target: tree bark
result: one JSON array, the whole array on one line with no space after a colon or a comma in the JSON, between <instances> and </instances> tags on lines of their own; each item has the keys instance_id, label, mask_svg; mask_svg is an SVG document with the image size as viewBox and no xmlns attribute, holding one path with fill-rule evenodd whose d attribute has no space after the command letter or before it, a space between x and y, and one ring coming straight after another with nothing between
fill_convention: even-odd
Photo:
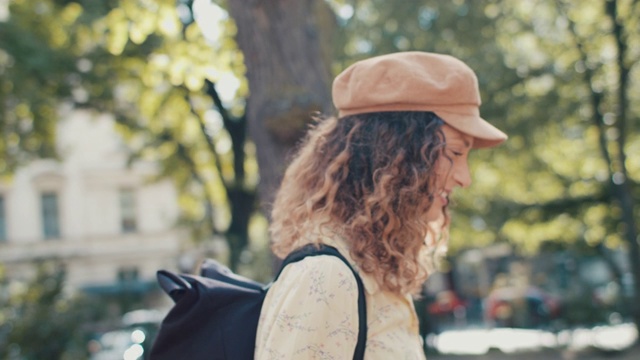
<instances>
[{"instance_id":1,"label":"tree bark","mask_svg":"<svg viewBox=\"0 0 640 360\"><path fill-rule=\"evenodd\" d=\"M268 205L272 202L286 166L287 156L303 134L314 112L328 113L332 109L330 93L330 69L319 28L323 16L330 10L324 1L304 0L228 0L228 9L237 26L237 43L244 54L250 93L247 103L246 112L250 136L257 148L257 158L260 171L260 182L258 192L261 208L268 216Z\"/></svg>"}]
</instances>

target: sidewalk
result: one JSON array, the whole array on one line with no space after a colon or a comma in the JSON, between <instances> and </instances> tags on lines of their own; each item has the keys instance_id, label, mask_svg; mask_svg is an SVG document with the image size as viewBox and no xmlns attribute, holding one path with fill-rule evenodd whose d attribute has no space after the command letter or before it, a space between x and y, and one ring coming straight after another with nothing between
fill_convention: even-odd
<instances>
[{"instance_id":1,"label":"sidewalk","mask_svg":"<svg viewBox=\"0 0 640 360\"><path fill-rule=\"evenodd\" d=\"M429 335L426 340L433 352L427 356L429 360L473 360L477 359L486 360L490 359L549 360L596 360L603 359L626 360L640 360L640 344L638 344L638 333L634 325L629 323L622 324L570 329L554 332L532 329L504 328L485 329L481 328L467 328L446 330L436 335Z\"/></svg>"},{"instance_id":2,"label":"sidewalk","mask_svg":"<svg viewBox=\"0 0 640 360\"><path fill-rule=\"evenodd\" d=\"M608 352L592 349L587 349L579 351L563 350L547 350L528 352L506 354L497 350L493 350L486 354L480 355L454 355L428 354L427 359L430 360L505 360L509 359L528 360L623 360L640 360L640 346L636 345L630 349L618 352Z\"/></svg>"}]
</instances>

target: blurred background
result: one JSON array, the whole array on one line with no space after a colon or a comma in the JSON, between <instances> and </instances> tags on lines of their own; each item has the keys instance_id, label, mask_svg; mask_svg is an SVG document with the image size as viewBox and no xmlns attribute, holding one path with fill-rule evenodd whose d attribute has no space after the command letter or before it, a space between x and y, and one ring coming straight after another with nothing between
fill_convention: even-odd
<instances>
[{"instance_id":1,"label":"blurred background","mask_svg":"<svg viewBox=\"0 0 640 360\"><path fill-rule=\"evenodd\" d=\"M268 246L268 208L289 156L315 111L333 115L330 93L331 78L355 60L389 52L415 50L449 53L463 60L477 72L483 97L482 115L511 136L503 147L472 153L473 186L456 194L448 253L438 272L432 275L416 305L429 358L516 358L559 359L640 358L637 346L640 317L640 256L638 231L640 188L640 2L633 0L423 1L335 0L0 0L0 285L0 359L145 359L159 322L172 304L156 284L155 273L159 268L191 273L205 257L220 259L238 273L266 283L272 278L274 261Z\"/></svg>"}]
</instances>

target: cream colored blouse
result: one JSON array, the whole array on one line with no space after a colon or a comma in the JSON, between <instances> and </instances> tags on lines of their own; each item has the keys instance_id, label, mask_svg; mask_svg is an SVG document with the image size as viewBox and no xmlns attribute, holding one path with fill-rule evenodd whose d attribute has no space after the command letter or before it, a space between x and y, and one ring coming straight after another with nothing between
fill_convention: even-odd
<instances>
[{"instance_id":1,"label":"cream colored blouse","mask_svg":"<svg viewBox=\"0 0 640 360\"><path fill-rule=\"evenodd\" d=\"M340 259L327 255L308 257L286 267L268 292L262 308L257 331L255 360L278 359L352 359L358 336L358 292L356 280L350 270ZM380 289L375 279L362 273L367 303L367 338L365 352L365 360L386 359L426 359L418 331L418 319L410 296L400 296ZM323 243L334 246L353 264L342 242L327 240Z\"/></svg>"}]
</instances>

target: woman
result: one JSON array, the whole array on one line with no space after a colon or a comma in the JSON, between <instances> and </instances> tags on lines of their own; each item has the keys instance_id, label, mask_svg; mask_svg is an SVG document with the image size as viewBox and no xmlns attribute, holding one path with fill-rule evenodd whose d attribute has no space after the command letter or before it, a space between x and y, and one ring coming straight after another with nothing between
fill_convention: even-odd
<instances>
[{"instance_id":1,"label":"woman","mask_svg":"<svg viewBox=\"0 0 640 360\"><path fill-rule=\"evenodd\" d=\"M427 277L429 268L429 253L446 240L449 197L455 188L468 186L471 182L467 161L470 149L499 145L507 136L479 116L480 97L475 73L462 62L450 56L421 52L402 52L372 58L352 64L334 80L332 95L340 116L322 119L309 133L286 172L273 206L271 231L274 251L280 258L308 243L325 244L337 248L358 271L366 291L367 324L366 359L424 359L422 341L418 334L418 321L411 298ZM333 256L315 256L287 266L269 291L262 308L256 343L255 359L353 359L358 331L357 282L346 265Z\"/></svg>"}]
</instances>

